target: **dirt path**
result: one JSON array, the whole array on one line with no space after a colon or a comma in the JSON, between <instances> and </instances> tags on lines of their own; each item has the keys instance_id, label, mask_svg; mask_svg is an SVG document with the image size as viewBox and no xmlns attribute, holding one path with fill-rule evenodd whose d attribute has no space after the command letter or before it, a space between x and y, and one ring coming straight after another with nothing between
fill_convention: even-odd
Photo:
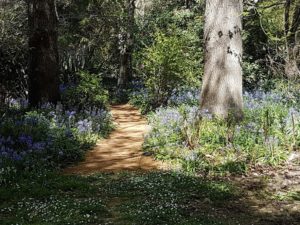
<instances>
[{"instance_id":1,"label":"dirt path","mask_svg":"<svg viewBox=\"0 0 300 225\"><path fill-rule=\"evenodd\" d=\"M153 158L144 156L141 151L142 145L144 141L144 137L149 130L146 119L142 117L139 111L130 105L126 104L124 105L116 105L111 107L111 111L116 124L116 128L109 137L108 139L104 139L100 141L93 150L87 153L85 161L76 166L68 168L64 171L68 174L89 174L102 171L112 171L135 170L152 170L157 169L160 167L159 163L153 160Z\"/></svg>"}]
</instances>

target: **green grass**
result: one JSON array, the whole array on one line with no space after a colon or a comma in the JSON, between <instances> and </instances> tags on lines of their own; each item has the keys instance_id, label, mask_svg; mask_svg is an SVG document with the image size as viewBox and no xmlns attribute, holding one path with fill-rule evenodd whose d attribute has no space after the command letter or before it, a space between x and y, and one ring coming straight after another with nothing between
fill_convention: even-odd
<instances>
[{"instance_id":1,"label":"green grass","mask_svg":"<svg viewBox=\"0 0 300 225\"><path fill-rule=\"evenodd\" d=\"M251 204L243 198L242 188L224 181L212 180L206 180L202 178L169 172L158 172L142 173L124 172L122 173L102 173L90 176L70 176L51 173L36 175L28 175L22 178L16 183L0 187L0 225L25 225L29 224L40 225L90 225L174 225L236 225L240 224L245 225L252 224L254 219L265 217L248 210ZM268 225L274 223L263 223L254 223Z\"/></svg>"},{"instance_id":2,"label":"green grass","mask_svg":"<svg viewBox=\"0 0 300 225\"><path fill-rule=\"evenodd\" d=\"M273 196L274 199L281 201L300 201L300 191L289 191L285 192L279 193Z\"/></svg>"},{"instance_id":3,"label":"green grass","mask_svg":"<svg viewBox=\"0 0 300 225\"><path fill-rule=\"evenodd\" d=\"M194 200L201 201L217 206L228 200L235 199L235 189L230 185L226 183L217 181L205 181L201 179L177 174L153 172L148 174L140 173L100 174L87 177L73 176L66 176L55 174L48 174L34 175L22 179L16 184L9 186L0 187L0 225L17 224L60 225L69 224L122 224L126 225L133 224L151 224L155 225L160 224L209 224L227 224L215 218L210 218L204 211L191 215L190 207L194 207Z\"/></svg>"}]
</instances>

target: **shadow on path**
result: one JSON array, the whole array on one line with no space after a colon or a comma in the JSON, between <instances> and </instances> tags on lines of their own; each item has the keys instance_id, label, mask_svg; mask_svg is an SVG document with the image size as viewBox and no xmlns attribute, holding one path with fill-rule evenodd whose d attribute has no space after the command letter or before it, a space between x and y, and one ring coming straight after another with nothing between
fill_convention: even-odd
<instances>
[{"instance_id":1,"label":"shadow on path","mask_svg":"<svg viewBox=\"0 0 300 225\"><path fill-rule=\"evenodd\" d=\"M84 161L75 166L67 168L64 172L67 174L91 174L96 172L111 171L136 170L153 170L158 169L161 167L160 163L155 161L150 157L143 156L141 151L145 136L149 130L146 119L142 117L139 111L131 105L125 104L123 105L116 105L111 107L111 111L113 116L114 121L116 124L116 128L109 137L110 138L101 140L99 142L93 150L88 152Z\"/></svg>"}]
</instances>

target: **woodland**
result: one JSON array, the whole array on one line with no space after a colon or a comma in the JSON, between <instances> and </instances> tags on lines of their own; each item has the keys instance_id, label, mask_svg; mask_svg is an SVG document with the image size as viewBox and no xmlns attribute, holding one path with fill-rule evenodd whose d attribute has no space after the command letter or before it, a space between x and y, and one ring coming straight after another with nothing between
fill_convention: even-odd
<instances>
[{"instance_id":1,"label":"woodland","mask_svg":"<svg viewBox=\"0 0 300 225\"><path fill-rule=\"evenodd\" d=\"M0 0L0 225L300 225L300 0Z\"/></svg>"}]
</instances>

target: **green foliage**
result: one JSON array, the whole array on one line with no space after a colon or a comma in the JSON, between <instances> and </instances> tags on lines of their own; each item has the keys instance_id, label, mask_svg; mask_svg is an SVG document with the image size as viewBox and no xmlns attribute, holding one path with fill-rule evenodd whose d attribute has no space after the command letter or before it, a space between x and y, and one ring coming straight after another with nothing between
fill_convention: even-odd
<instances>
[{"instance_id":1,"label":"green foliage","mask_svg":"<svg viewBox=\"0 0 300 225\"><path fill-rule=\"evenodd\" d=\"M198 112L198 107L194 107L183 105L180 107L161 108L149 116L150 125L152 126L152 130L147 138L144 146L146 151L154 152L157 158L170 161L181 166L184 171L190 172L227 173L245 173L249 167L259 165L267 165L276 166L285 162L290 151L298 149L300 145L299 124L299 105L295 105L292 100L288 100L286 94L272 93L255 92L245 94L246 107L244 113L244 120L238 124L233 122L230 118L226 121L215 118L205 112Z\"/></svg>"},{"instance_id":2,"label":"green foliage","mask_svg":"<svg viewBox=\"0 0 300 225\"><path fill-rule=\"evenodd\" d=\"M246 91L258 89L268 90L272 89L273 85L274 85L274 81L271 76L269 72L260 64L256 62L251 62L250 58L245 58L243 62L243 83L244 89L248 90Z\"/></svg>"},{"instance_id":3,"label":"green foliage","mask_svg":"<svg viewBox=\"0 0 300 225\"><path fill-rule=\"evenodd\" d=\"M45 105L41 109L34 111L29 111L8 109L4 112L6 115L0 122L0 151L1 155L0 162L0 183L9 183L17 178L16 174L21 174L27 171L36 171L50 170L62 168L79 161L83 159L85 151L94 145L98 139L107 135L113 128L111 121L110 114L103 109L99 110L69 111L64 111L57 106Z\"/></svg>"},{"instance_id":4,"label":"green foliage","mask_svg":"<svg viewBox=\"0 0 300 225\"><path fill-rule=\"evenodd\" d=\"M27 23L25 2L20 1L17 3L10 3L6 6L0 6L0 102L4 102L5 98L10 97L22 97L26 96L27 84L27 60L28 62L27 36L26 38L27 32L26 27Z\"/></svg>"},{"instance_id":5,"label":"green foliage","mask_svg":"<svg viewBox=\"0 0 300 225\"><path fill-rule=\"evenodd\" d=\"M130 101L129 99L130 104L131 104L139 108L142 114L146 114L154 110L154 107L150 98L148 92L145 88L134 88L133 91L130 91L129 96ZM137 89L136 91L134 90Z\"/></svg>"},{"instance_id":6,"label":"green foliage","mask_svg":"<svg viewBox=\"0 0 300 225\"><path fill-rule=\"evenodd\" d=\"M101 73L105 77L109 77L116 74L119 66L118 35L123 25L124 18L123 9L125 1L113 0L109 1L97 0L91 0L75 1L63 0L58 2L58 12L63 18L60 24L59 35L59 47L62 69L63 74L73 74L81 70L85 70L94 73Z\"/></svg>"},{"instance_id":7,"label":"green foliage","mask_svg":"<svg viewBox=\"0 0 300 225\"><path fill-rule=\"evenodd\" d=\"M290 191L286 193L279 193L272 198L275 199L276 199L280 201L291 201L295 200L296 201L300 201L300 192L298 191Z\"/></svg>"},{"instance_id":8,"label":"green foliage","mask_svg":"<svg viewBox=\"0 0 300 225\"><path fill-rule=\"evenodd\" d=\"M108 91L105 90L101 82L102 81L100 76L86 72L82 71L77 74L75 79L75 83L64 85L61 86L63 94L62 95L63 100L63 104L69 108L74 108L75 106L81 109L90 109L94 107L98 108L102 108L107 106L108 102Z\"/></svg>"},{"instance_id":9,"label":"green foliage","mask_svg":"<svg viewBox=\"0 0 300 225\"><path fill-rule=\"evenodd\" d=\"M13 166L9 166L1 168L0 169L0 184L8 184L12 182L12 181L16 179L17 175L17 169Z\"/></svg>"},{"instance_id":10,"label":"green foliage","mask_svg":"<svg viewBox=\"0 0 300 225\"><path fill-rule=\"evenodd\" d=\"M219 215L207 216L208 209L201 208L201 212L196 211L191 214L190 210L195 204L195 199L215 208L222 210L224 203L235 201L238 194L237 190L228 183L220 181L211 181L175 173L163 172L151 172L146 174L142 173L130 173L100 174L89 176L71 176L48 173L44 174L28 174L16 183L0 188L0 223L4 225L13 224L49 224L53 225L72 224L76 225L87 224L116 224L125 225L129 224L146 225L155 225L159 224L174 225L190 224L205 225L213 224L226 225L231 224L223 221Z\"/></svg>"},{"instance_id":11,"label":"green foliage","mask_svg":"<svg viewBox=\"0 0 300 225\"><path fill-rule=\"evenodd\" d=\"M149 97L152 105L155 107L166 104L171 95L173 90L181 86L192 82L193 75L190 69L191 63L189 59L189 54L191 54L186 47L187 40L183 37L169 36L158 31L155 36L155 43L150 47L145 49L143 53L143 59L141 63L141 72L143 73L143 77L145 81L145 87L149 93Z\"/></svg>"},{"instance_id":12,"label":"green foliage","mask_svg":"<svg viewBox=\"0 0 300 225\"><path fill-rule=\"evenodd\" d=\"M202 38L203 28L203 18L200 14L204 7L199 3L191 2L191 8L187 10L184 1L164 1L158 0L153 2L144 15L138 18L137 22L136 43L134 60L136 79L143 81L144 85L139 87L133 87L132 92L129 96L130 102L140 107L143 112L148 112L162 105L166 105L168 101L174 93L174 89L178 89L184 85L198 87L203 71L203 55L202 50L203 42Z\"/></svg>"},{"instance_id":13,"label":"green foliage","mask_svg":"<svg viewBox=\"0 0 300 225\"><path fill-rule=\"evenodd\" d=\"M276 0L270 0L268 1L258 1L256 4L250 5L245 4L243 19L243 43L245 55L250 56L255 61L259 61L263 67L268 67L269 79L276 79L276 77L284 76L285 74L284 68L287 55L287 40L285 32L285 6L287 5ZM289 19L288 17L289 25L291 26L295 9L298 1L291 1L291 6L289 12ZM298 52L296 53L295 56L299 62Z\"/></svg>"}]
</instances>

